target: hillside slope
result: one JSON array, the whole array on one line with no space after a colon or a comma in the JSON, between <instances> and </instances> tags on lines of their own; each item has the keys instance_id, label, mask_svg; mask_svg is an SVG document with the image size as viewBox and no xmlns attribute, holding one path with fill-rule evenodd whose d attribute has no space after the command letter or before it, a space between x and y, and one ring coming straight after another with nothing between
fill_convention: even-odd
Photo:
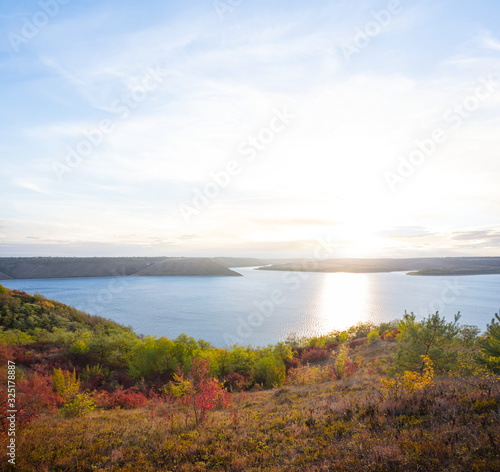
<instances>
[{"instance_id":1,"label":"hillside slope","mask_svg":"<svg viewBox=\"0 0 500 472\"><path fill-rule=\"evenodd\" d=\"M225 276L239 276L242 275L208 258L181 258L177 259L167 259L147 267L132 275L137 276L198 276L212 276L216 275Z\"/></svg>"},{"instance_id":2,"label":"hillside slope","mask_svg":"<svg viewBox=\"0 0 500 472\"><path fill-rule=\"evenodd\" d=\"M0 280L11 279L75 278L86 277L152 276L194 275L215 276L238 276L241 275L216 262L206 258L125 257L99 258L36 257L30 258L0 258Z\"/></svg>"}]
</instances>

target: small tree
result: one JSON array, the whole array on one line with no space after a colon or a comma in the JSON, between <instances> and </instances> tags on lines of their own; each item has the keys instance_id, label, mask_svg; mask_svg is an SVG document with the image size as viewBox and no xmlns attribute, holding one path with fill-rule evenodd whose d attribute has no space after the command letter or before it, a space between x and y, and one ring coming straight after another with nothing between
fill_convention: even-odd
<instances>
[{"instance_id":1,"label":"small tree","mask_svg":"<svg viewBox=\"0 0 500 472\"><path fill-rule=\"evenodd\" d=\"M203 422L206 417L206 413L216 406L218 402L222 399L227 392L222 387L216 378L211 377L210 372L210 364L208 359L194 358L191 363L189 372L186 379L180 367L177 373L174 377L177 384L171 387L171 393L175 396L181 397L192 405L195 416L196 424Z\"/></svg>"},{"instance_id":2,"label":"small tree","mask_svg":"<svg viewBox=\"0 0 500 472\"><path fill-rule=\"evenodd\" d=\"M346 364L348 360L348 355L349 347L344 344L340 348L338 353L335 358L334 365L335 374L339 379L343 378L346 372ZM333 358L333 352L332 355Z\"/></svg>"},{"instance_id":3,"label":"small tree","mask_svg":"<svg viewBox=\"0 0 500 472\"><path fill-rule=\"evenodd\" d=\"M88 392L84 392L74 396L68 401L64 404L61 410L62 416L66 418L71 418L84 416L85 414L94 410L96 406L95 399Z\"/></svg>"},{"instance_id":4,"label":"small tree","mask_svg":"<svg viewBox=\"0 0 500 472\"><path fill-rule=\"evenodd\" d=\"M379 336L379 334L377 330L373 330L369 332L367 338L368 336L368 343L371 344L375 342Z\"/></svg>"},{"instance_id":5,"label":"small tree","mask_svg":"<svg viewBox=\"0 0 500 472\"><path fill-rule=\"evenodd\" d=\"M448 322L439 316L439 312L429 316L421 321L417 322L413 313L409 314L405 313L404 318L400 321L398 327L401 332L397 337L398 345L394 360L397 367L407 370L419 370L423 372L425 366L422 360L422 356L427 356L433 363L437 370L447 370L457 358L457 351L453 348L460 330L458 323L460 317L460 313L454 316L454 322Z\"/></svg>"},{"instance_id":6,"label":"small tree","mask_svg":"<svg viewBox=\"0 0 500 472\"><path fill-rule=\"evenodd\" d=\"M493 318L491 324L487 325L486 337L480 340L479 344L481 348L482 357L477 357L477 361L482 364L495 373L500 374L500 319L499 314L495 314L495 318Z\"/></svg>"},{"instance_id":7,"label":"small tree","mask_svg":"<svg viewBox=\"0 0 500 472\"><path fill-rule=\"evenodd\" d=\"M69 400L77 395L79 391L80 385L80 379L76 375L75 368L71 374L69 371L62 371L62 369L53 369L53 380L54 388L65 401Z\"/></svg>"}]
</instances>

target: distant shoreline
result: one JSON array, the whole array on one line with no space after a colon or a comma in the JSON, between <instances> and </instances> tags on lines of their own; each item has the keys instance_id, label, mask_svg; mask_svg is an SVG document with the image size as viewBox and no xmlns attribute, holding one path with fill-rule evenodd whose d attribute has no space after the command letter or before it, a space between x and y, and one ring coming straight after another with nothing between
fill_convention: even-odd
<instances>
[{"instance_id":1,"label":"distant shoreline","mask_svg":"<svg viewBox=\"0 0 500 472\"><path fill-rule=\"evenodd\" d=\"M408 272L407 275L416 276L440 276L483 275L500 274L500 257L451 257L447 258L427 258L393 259L386 258L374 259L344 259L310 260L261 267L257 270L291 271L302 272L337 273L375 273Z\"/></svg>"},{"instance_id":2,"label":"distant shoreline","mask_svg":"<svg viewBox=\"0 0 500 472\"><path fill-rule=\"evenodd\" d=\"M212 258L204 257L0 257L0 280L53 279L65 279L99 277L183 276L242 276L233 268L242 267L256 267L256 270L332 273L379 273L404 272L412 276L455 276L500 274L500 257L465 257L393 259L389 258L365 259L349 258L327 259L279 259L269 260L250 258L216 257Z\"/></svg>"}]
</instances>

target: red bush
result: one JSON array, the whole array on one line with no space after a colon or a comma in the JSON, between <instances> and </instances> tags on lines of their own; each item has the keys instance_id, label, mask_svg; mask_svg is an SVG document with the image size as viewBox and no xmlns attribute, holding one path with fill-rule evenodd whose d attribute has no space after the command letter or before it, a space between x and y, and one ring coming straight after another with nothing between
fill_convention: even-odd
<instances>
[{"instance_id":1,"label":"red bush","mask_svg":"<svg viewBox=\"0 0 500 472\"><path fill-rule=\"evenodd\" d=\"M289 359L287 359L284 361L287 373L290 369L291 369L299 367L300 361L297 357L293 357Z\"/></svg>"},{"instance_id":2,"label":"red bush","mask_svg":"<svg viewBox=\"0 0 500 472\"><path fill-rule=\"evenodd\" d=\"M16 364L21 364L25 366L31 366L34 361L34 356L33 352L24 346L11 346L12 350L12 356L10 359L16 361Z\"/></svg>"},{"instance_id":3,"label":"red bush","mask_svg":"<svg viewBox=\"0 0 500 472\"><path fill-rule=\"evenodd\" d=\"M337 342L334 342L327 344L326 347L327 350L332 351L336 349L340 344Z\"/></svg>"},{"instance_id":4,"label":"red bush","mask_svg":"<svg viewBox=\"0 0 500 472\"><path fill-rule=\"evenodd\" d=\"M147 401L146 396L135 387L132 387L125 390L121 387L113 392L101 392L96 395L96 403L98 407L112 409L116 408L131 409L140 407L145 405Z\"/></svg>"},{"instance_id":5,"label":"red bush","mask_svg":"<svg viewBox=\"0 0 500 472\"><path fill-rule=\"evenodd\" d=\"M188 381L188 393L179 399L186 406L191 405L194 411L196 424L203 422L208 411L217 406L225 408L229 403L229 394L221 385L216 378L213 378L210 373L209 359L193 358L191 362L190 369L186 377L185 377L180 367L176 375L176 381L182 384Z\"/></svg>"},{"instance_id":6,"label":"red bush","mask_svg":"<svg viewBox=\"0 0 500 472\"><path fill-rule=\"evenodd\" d=\"M7 361L10 360L14 360L13 357L13 346L7 346L0 342L0 364L2 367L7 365Z\"/></svg>"},{"instance_id":7,"label":"red bush","mask_svg":"<svg viewBox=\"0 0 500 472\"><path fill-rule=\"evenodd\" d=\"M367 343L368 338L359 338L361 339L356 339L347 343L347 345L350 349L351 348L362 345L366 343Z\"/></svg>"},{"instance_id":8,"label":"red bush","mask_svg":"<svg viewBox=\"0 0 500 472\"><path fill-rule=\"evenodd\" d=\"M300 363L303 365L310 363L314 363L323 361L329 357L329 352L325 349L318 348L315 346L311 346L307 351L303 352L300 358Z\"/></svg>"},{"instance_id":9,"label":"red bush","mask_svg":"<svg viewBox=\"0 0 500 472\"><path fill-rule=\"evenodd\" d=\"M16 393L15 391L16 428L20 429L26 426L35 418L39 415L40 411L46 409L53 410L62 403L61 397L53 392L52 376L45 376L35 372L30 372L22 379L16 378L15 383ZM8 430L9 424L8 416L5 411L10 409L7 400L7 381L6 372L2 370L0 386L0 396L1 400L0 405L0 424L1 434L6 434Z\"/></svg>"},{"instance_id":10,"label":"red bush","mask_svg":"<svg viewBox=\"0 0 500 472\"><path fill-rule=\"evenodd\" d=\"M229 392L233 392L242 391L245 387L249 380L242 375L236 372L233 372L227 376L227 378L225 382L225 386Z\"/></svg>"},{"instance_id":11,"label":"red bush","mask_svg":"<svg viewBox=\"0 0 500 472\"><path fill-rule=\"evenodd\" d=\"M396 329L394 330L388 330L382 333L380 337L381 337L381 339L389 341L395 341L396 336L400 333L400 330Z\"/></svg>"},{"instance_id":12,"label":"red bush","mask_svg":"<svg viewBox=\"0 0 500 472\"><path fill-rule=\"evenodd\" d=\"M344 375L349 376L353 375L356 370L356 367L354 363L353 363L348 359L346 359L345 362L345 368Z\"/></svg>"},{"instance_id":13,"label":"red bush","mask_svg":"<svg viewBox=\"0 0 500 472\"><path fill-rule=\"evenodd\" d=\"M102 374L98 373L89 379L83 382L82 383L82 388L87 391L104 390L106 386L106 384L107 378Z\"/></svg>"}]
</instances>

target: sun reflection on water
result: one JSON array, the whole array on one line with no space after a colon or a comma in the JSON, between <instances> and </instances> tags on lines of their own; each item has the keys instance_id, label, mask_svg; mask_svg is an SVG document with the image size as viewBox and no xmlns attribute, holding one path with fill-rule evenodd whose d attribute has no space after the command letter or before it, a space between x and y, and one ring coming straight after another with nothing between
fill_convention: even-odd
<instances>
[{"instance_id":1,"label":"sun reflection on water","mask_svg":"<svg viewBox=\"0 0 500 472\"><path fill-rule=\"evenodd\" d=\"M318 322L321 326L321 330L326 333L335 330L341 330L354 325L359 322L369 321L369 312L368 308L370 285L370 280L368 274L334 273L325 274L320 296L320 310Z\"/></svg>"}]
</instances>

